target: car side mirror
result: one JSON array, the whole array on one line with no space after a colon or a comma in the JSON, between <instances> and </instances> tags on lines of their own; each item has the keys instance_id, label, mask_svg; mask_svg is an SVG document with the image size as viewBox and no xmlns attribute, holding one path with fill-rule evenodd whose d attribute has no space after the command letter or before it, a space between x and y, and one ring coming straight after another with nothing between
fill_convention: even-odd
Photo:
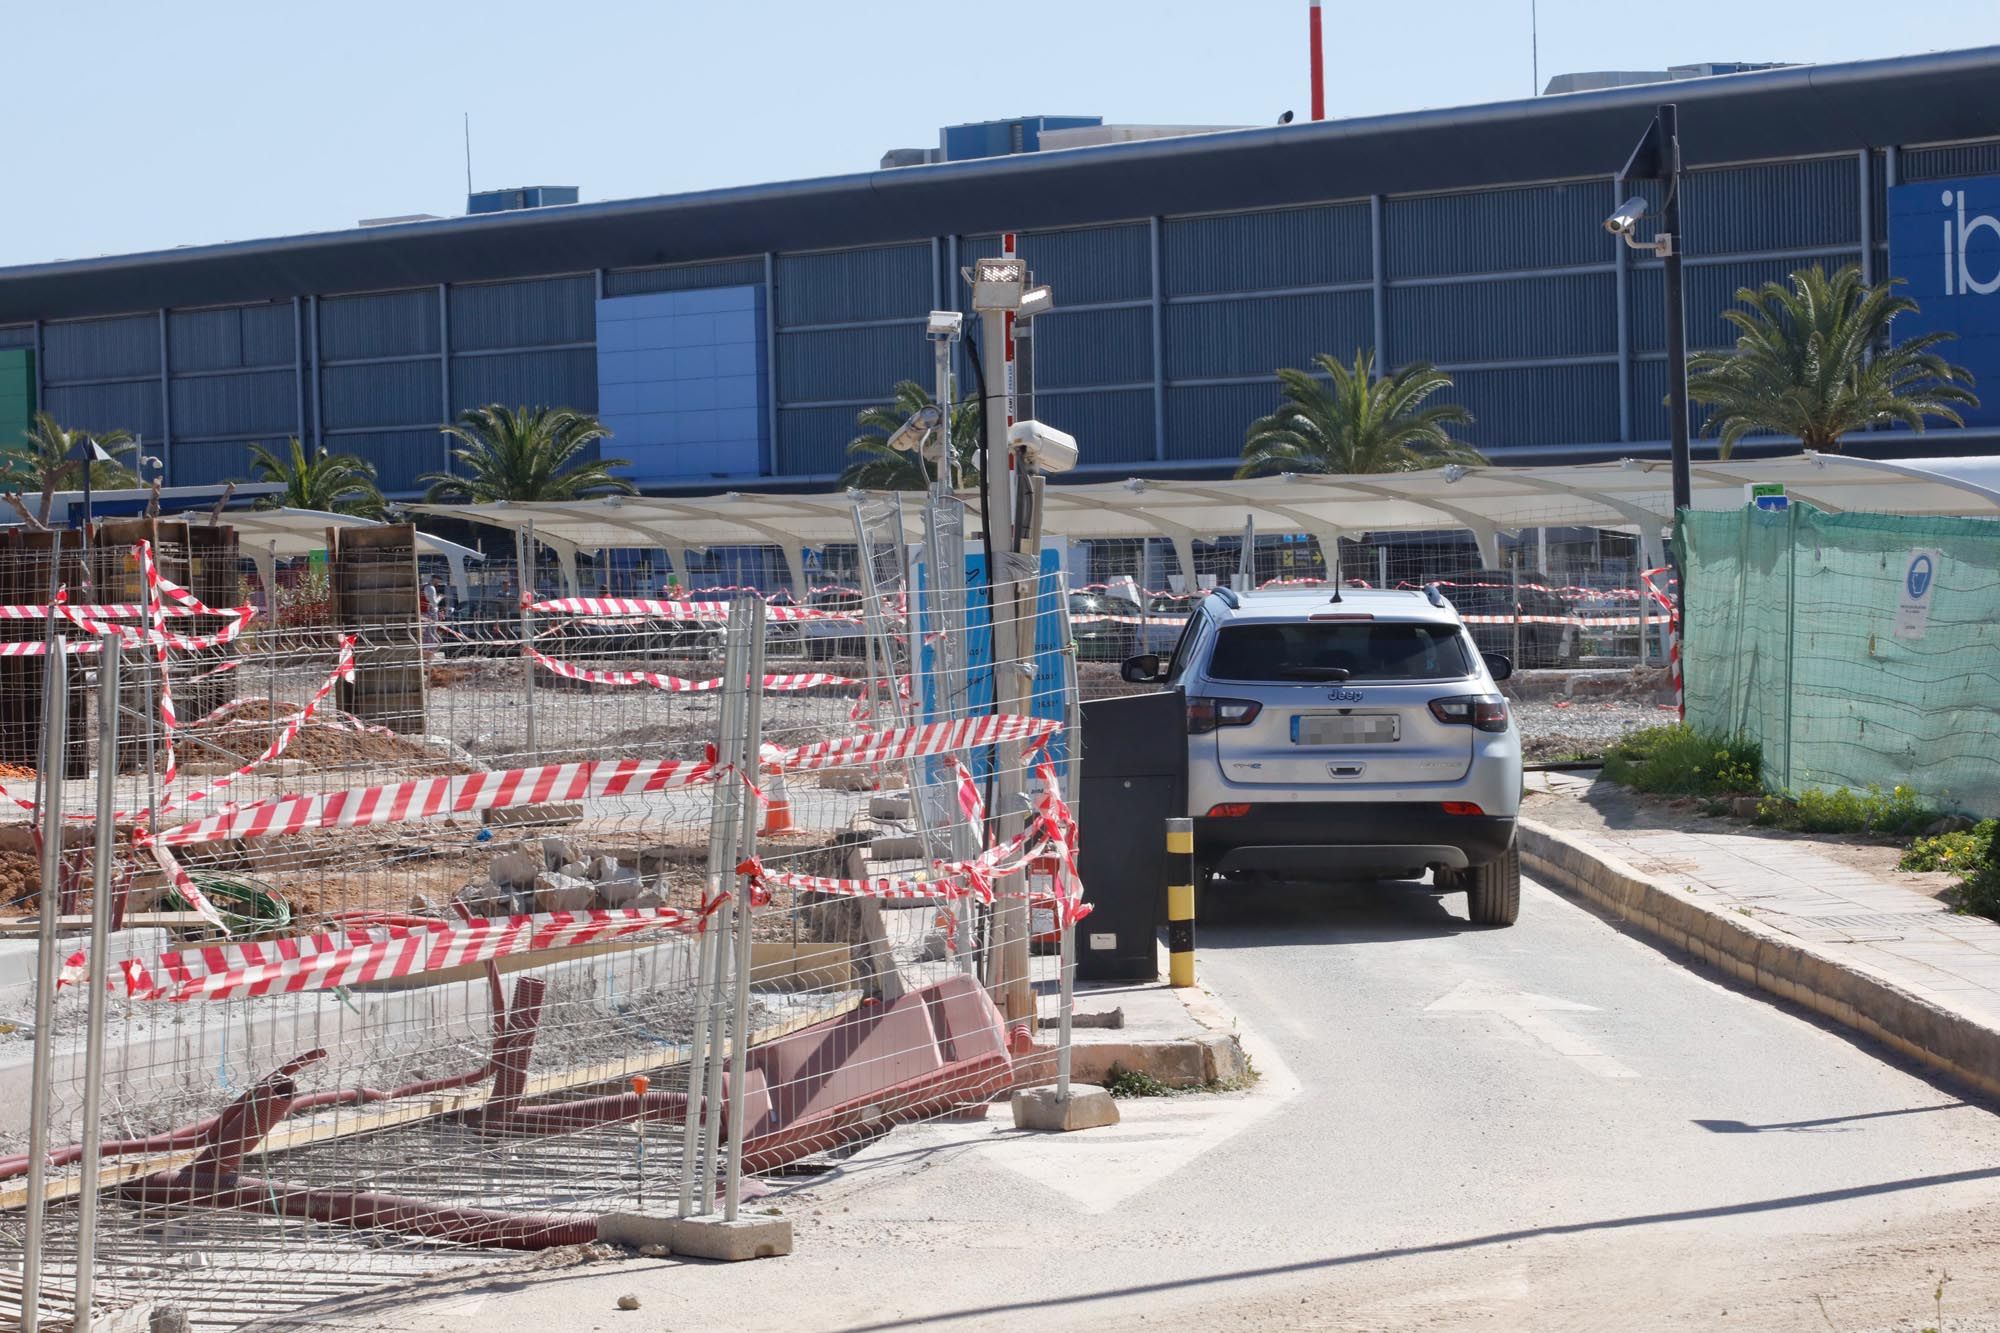
<instances>
[{"instance_id":1,"label":"car side mirror","mask_svg":"<svg viewBox=\"0 0 2000 1333\"><path fill-rule=\"evenodd\" d=\"M1492 679L1497 682L1507 680L1513 673L1514 667L1511 659L1502 653L1483 653L1483 660Z\"/></svg>"},{"instance_id":2,"label":"car side mirror","mask_svg":"<svg viewBox=\"0 0 2000 1333\"><path fill-rule=\"evenodd\" d=\"M1136 684L1154 683L1163 679L1162 663L1159 654L1139 654L1124 660L1121 666L1121 677L1125 682Z\"/></svg>"}]
</instances>

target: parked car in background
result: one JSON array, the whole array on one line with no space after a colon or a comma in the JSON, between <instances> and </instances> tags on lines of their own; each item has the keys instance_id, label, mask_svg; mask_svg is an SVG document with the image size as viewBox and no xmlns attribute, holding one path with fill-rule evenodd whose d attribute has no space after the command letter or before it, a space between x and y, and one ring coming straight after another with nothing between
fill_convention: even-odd
<instances>
[{"instance_id":1,"label":"parked car in background","mask_svg":"<svg viewBox=\"0 0 2000 1333\"><path fill-rule=\"evenodd\" d=\"M1581 654L1581 635L1570 600L1546 588L1543 575L1522 574L1517 588L1514 575L1506 571L1472 570L1440 583L1441 590L1458 612L1481 652L1509 654L1521 668L1548 668L1574 664Z\"/></svg>"},{"instance_id":2,"label":"parked car in background","mask_svg":"<svg viewBox=\"0 0 2000 1333\"><path fill-rule=\"evenodd\" d=\"M822 661L832 658L859 658L865 654L865 629L862 619L864 608L862 596L856 590L822 589L810 594L805 603L806 609L834 614L852 619L812 619L802 622L802 638L805 655L809 660Z\"/></svg>"},{"instance_id":3,"label":"parked car in background","mask_svg":"<svg viewBox=\"0 0 2000 1333\"><path fill-rule=\"evenodd\" d=\"M1146 622L1140 636L1141 651L1167 655L1171 653L1199 599L1171 594L1156 594L1148 599L1145 610Z\"/></svg>"},{"instance_id":4,"label":"parked car in background","mask_svg":"<svg viewBox=\"0 0 2000 1333\"><path fill-rule=\"evenodd\" d=\"M1102 592L1075 592L1070 594L1068 604L1077 656L1081 660L1120 661L1136 652L1144 614L1138 602Z\"/></svg>"}]
</instances>

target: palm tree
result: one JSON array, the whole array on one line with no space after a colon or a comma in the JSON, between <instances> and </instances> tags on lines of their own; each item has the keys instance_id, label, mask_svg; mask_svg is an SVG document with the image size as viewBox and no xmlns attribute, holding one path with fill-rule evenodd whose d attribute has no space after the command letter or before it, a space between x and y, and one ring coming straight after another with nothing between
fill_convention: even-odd
<instances>
[{"instance_id":1,"label":"palm tree","mask_svg":"<svg viewBox=\"0 0 2000 1333\"><path fill-rule=\"evenodd\" d=\"M0 489L12 494L15 507L26 517L31 517L17 499L22 492L40 490L39 510L32 516L40 526L47 527L56 491L83 484L81 464L69 455L78 444L90 439L106 452L115 455L132 453L139 446L131 433L121 429L97 434L62 428L48 412L37 412L21 446L0 450ZM92 462L89 479L92 487L114 488L136 486L139 480L133 470L115 461Z\"/></svg>"},{"instance_id":2,"label":"palm tree","mask_svg":"<svg viewBox=\"0 0 2000 1333\"><path fill-rule=\"evenodd\" d=\"M930 484L929 464L914 451L900 452L888 447L888 438L910 418L935 402L924 386L906 379L895 386L891 403L865 409L856 416L857 425L864 429L846 445L851 460L839 478L841 486L863 489L910 491L927 489ZM950 434L955 488L977 486L982 468L982 415L977 399L957 403L951 412Z\"/></svg>"},{"instance_id":3,"label":"palm tree","mask_svg":"<svg viewBox=\"0 0 2000 1333\"><path fill-rule=\"evenodd\" d=\"M296 437L289 439L288 456L281 457L260 444L251 445L251 460L259 481L281 483L284 489L278 494L260 497L253 506L258 509L296 508L349 514L369 518L382 518L387 510L385 500L376 483L376 466L350 453L329 454L320 449L310 460Z\"/></svg>"},{"instance_id":4,"label":"palm tree","mask_svg":"<svg viewBox=\"0 0 2000 1333\"><path fill-rule=\"evenodd\" d=\"M1375 376L1373 352L1358 351L1351 367L1325 353L1313 359L1331 383L1306 370L1287 368L1276 371L1286 400L1271 414L1252 423L1247 432L1238 478L1281 473L1360 474L1422 470L1451 463L1485 463L1484 455L1448 435L1446 425L1471 423L1473 417L1457 403L1424 404L1432 395L1451 386L1451 377L1427 362L1410 363L1384 378Z\"/></svg>"},{"instance_id":5,"label":"palm tree","mask_svg":"<svg viewBox=\"0 0 2000 1333\"><path fill-rule=\"evenodd\" d=\"M418 479L430 483L426 498L432 502L559 501L611 494L637 494L633 484L612 474L612 469L629 466L629 460L586 457L589 447L612 434L594 415L565 408L529 407L508 408L493 404L463 411L457 424L442 428L463 445L451 451L459 471L427 474Z\"/></svg>"},{"instance_id":6,"label":"palm tree","mask_svg":"<svg viewBox=\"0 0 2000 1333\"><path fill-rule=\"evenodd\" d=\"M1894 317L1918 309L1915 302L1892 291L1901 278L1872 286L1862 283L1858 267L1849 264L1830 277L1818 266L1791 273L1789 287L1775 281L1734 294L1741 305L1722 314L1740 332L1733 350L1703 352L1689 358L1689 397L1711 407L1702 432L1720 434L1719 457L1727 459L1742 436L1759 431L1795 436L1806 449L1839 452L1842 435L1876 423L1899 423L1921 432L1928 416L1963 425L1958 406L1977 406L1970 373L1931 350L1954 335L1932 331L1895 344L1889 340Z\"/></svg>"}]
</instances>

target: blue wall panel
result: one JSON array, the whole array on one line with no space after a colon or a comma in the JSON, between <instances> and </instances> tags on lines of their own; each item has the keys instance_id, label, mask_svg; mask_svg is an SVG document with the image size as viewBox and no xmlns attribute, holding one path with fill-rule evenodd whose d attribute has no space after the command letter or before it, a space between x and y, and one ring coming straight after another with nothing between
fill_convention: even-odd
<instances>
[{"instance_id":1,"label":"blue wall panel","mask_svg":"<svg viewBox=\"0 0 2000 1333\"><path fill-rule=\"evenodd\" d=\"M1127 384L1151 380L1150 312L1144 308L1064 313L1060 308L1033 321L1034 385L1036 389L1102 384Z\"/></svg>"},{"instance_id":2,"label":"blue wall panel","mask_svg":"<svg viewBox=\"0 0 2000 1333\"><path fill-rule=\"evenodd\" d=\"M1666 440L1669 432L1670 413L1666 404L1667 378L1664 358L1635 361L1632 368L1632 428L1635 439ZM1704 445L1699 432L1707 410L1700 404L1689 401L1689 429L1695 457L1713 457L1714 443L1711 439Z\"/></svg>"},{"instance_id":3,"label":"blue wall panel","mask_svg":"<svg viewBox=\"0 0 2000 1333\"><path fill-rule=\"evenodd\" d=\"M1690 256L1858 243L1860 190L1857 161L1852 156L1697 171L1684 177L1683 227ZM1662 201L1659 194L1648 194L1656 209Z\"/></svg>"},{"instance_id":4,"label":"blue wall panel","mask_svg":"<svg viewBox=\"0 0 2000 1333\"><path fill-rule=\"evenodd\" d=\"M1149 299L1151 288L1148 226L1142 223L1109 227L1020 234L1016 252L1027 261L1037 283L1052 285L1060 306ZM998 237L982 237L961 248L962 262L999 254Z\"/></svg>"},{"instance_id":5,"label":"blue wall panel","mask_svg":"<svg viewBox=\"0 0 2000 1333\"><path fill-rule=\"evenodd\" d=\"M1154 427L1151 389L1049 394L1037 393L1034 404L1037 419L1075 436L1082 464L1150 461L1154 455Z\"/></svg>"},{"instance_id":6,"label":"blue wall panel","mask_svg":"<svg viewBox=\"0 0 2000 1333\"><path fill-rule=\"evenodd\" d=\"M497 403L508 407L527 406L564 407L586 412L596 412L599 405L596 352L588 348L578 348L453 358L451 369L452 412L454 416L468 408Z\"/></svg>"},{"instance_id":7,"label":"blue wall panel","mask_svg":"<svg viewBox=\"0 0 2000 1333\"><path fill-rule=\"evenodd\" d=\"M520 282L455 286L448 289L450 336L453 349L463 351L588 342L594 338L595 278L591 274Z\"/></svg>"},{"instance_id":8,"label":"blue wall panel","mask_svg":"<svg viewBox=\"0 0 2000 1333\"><path fill-rule=\"evenodd\" d=\"M1899 155L1899 173L1903 183L2000 174L2000 140L1979 143L1903 150Z\"/></svg>"},{"instance_id":9,"label":"blue wall panel","mask_svg":"<svg viewBox=\"0 0 2000 1333\"><path fill-rule=\"evenodd\" d=\"M1450 427L1453 436L1497 455L1510 447L1541 444L1600 443L1616 440L1618 432L1617 367L1608 365L1545 366L1516 369L1467 371L1456 374L1453 388L1438 396L1438 401L1461 401L1475 416L1472 425Z\"/></svg>"},{"instance_id":10,"label":"blue wall panel","mask_svg":"<svg viewBox=\"0 0 2000 1333\"><path fill-rule=\"evenodd\" d=\"M347 436L328 443L331 450L352 453L377 466L377 485L386 493L395 494L422 490L426 484L418 480L423 473L445 470L448 439L434 428Z\"/></svg>"},{"instance_id":11,"label":"blue wall panel","mask_svg":"<svg viewBox=\"0 0 2000 1333\"><path fill-rule=\"evenodd\" d=\"M1388 343L1393 361L1400 365L1417 359L1443 363L1614 353L1616 349L1615 274L1608 272L1555 277L1392 288L1388 294Z\"/></svg>"},{"instance_id":12,"label":"blue wall panel","mask_svg":"<svg viewBox=\"0 0 2000 1333\"><path fill-rule=\"evenodd\" d=\"M100 432L123 429L154 443L162 438L161 397L157 382L144 381L97 385L45 386L40 406L66 428Z\"/></svg>"},{"instance_id":13,"label":"blue wall panel","mask_svg":"<svg viewBox=\"0 0 2000 1333\"><path fill-rule=\"evenodd\" d=\"M1742 287L1756 288L1769 281L1787 283L1791 271L1817 262L1831 272L1844 262L1838 258L1806 260L1755 260L1685 266L1684 289L1688 346L1694 350L1732 347L1737 333L1719 314L1737 304L1735 294ZM1664 351L1664 278L1657 265L1631 271L1630 279L1634 346L1639 353Z\"/></svg>"},{"instance_id":14,"label":"blue wall panel","mask_svg":"<svg viewBox=\"0 0 2000 1333\"><path fill-rule=\"evenodd\" d=\"M1348 361L1357 349L1373 345L1372 300L1367 292L1342 292L1285 297L1211 301L1171 305L1165 310L1165 353L1170 380L1270 373L1281 367L1308 365L1314 355L1324 352Z\"/></svg>"},{"instance_id":15,"label":"blue wall panel","mask_svg":"<svg viewBox=\"0 0 2000 1333\"><path fill-rule=\"evenodd\" d=\"M425 288L407 291L323 298L319 303L319 355L322 362L435 352L439 351L438 300L435 288Z\"/></svg>"},{"instance_id":16,"label":"blue wall panel","mask_svg":"<svg viewBox=\"0 0 2000 1333\"><path fill-rule=\"evenodd\" d=\"M608 271L604 276L604 292L607 297L614 297L664 291L760 284L764 281L765 271L762 256L742 259Z\"/></svg>"},{"instance_id":17,"label":"blue wall panel","mask_svg":"<svg viewBox=\"0 0 2000 1333\"><path fill-rule=\"evenodd\" d=\"M35 339L34 329L32 324L0 327L0 348L33 347Z\"/></svg>"},{"instance_id":18,"label":"blue wall panel","mask_svg":"<svg viewBox=\"0 0 2000 1333\"><path fill-rule=\"evenodd\" d=\"M1201 294L1368 281L1372 269L1369 212L1365 202L1270 211L1166 220L1162 228L1163 290L1170 295Z\"/></svg>"},{"instance_id":19,"label":"blue wall panel","mask_svg":"<svg viewBox=\"0 0 2000 1333\"><path fill-rule=\"evenodd\" d=\"M54 322L43 326L43 382L82 381L159 374L160 333L157 316L149 314L108 319Z\"/></svg>"},{"instance_id":20,"label":"blue wall panel","mask_svg":"<svg viewBox=\"0 0 2000 1333\"><path fill-rule=\"evenodd\" d=\"M780 255L777 262L777 321L780 327L861 321L923 315L932 307L931 245L924 243L822 253Z\"/></svg>"},{"instance_id":21,"label":"blue wall panel","mask_svg":"<svg viewBox=\"0 0 2000 1333\"><path fill-rule=\"evenodd\" d=\"M1240 458L1247 429L1253 421L1271 412L1281 400L1278 384L1274 380L1252 384L1172 387L1166 393L1166 454L1169 459L1206 459L1231 460Z\"/></svg>"},{"instance_id":22,"label":"blue wall panel","mask_svg":"<svg viewBox=\"0 0 2000 1333\"><path fill-rule=\"evenodd\" d=\"M438 423L441 413L440 365L433 360L353 366L331 366L322 369L323 388L322 427L329 431L345 428L429 424Z\"/></svg>"},{"instance_id":23,"label":"blue wall panel","mask_svg":"<svg viewBox=\"0 0 2000 1333\"><path fill-rule=\"evenodd\" d=\"M762 470L767 385L762 286L743 286L608 298L598 304L597 377L602 419L613 431L607 454L631 462L623 474L642 484L667 480L757 476Z\"/></svg>"},{"instance_id":24,"label":"blue wall panel","mask_svg":"<svg viewBox=\"0 0 2000 1333\"><path fill-rule=\"evenodd\" d=\"M291 365L295 360L292 306L288 303L170 312L168 317L169 357L172 373L249 367Z\"/></svg>"},{"instance_id":25,"label":"blue wall panel","mask_svg":"<svg viewBox=\"0 0 2000 1333\"><path fill-rule=\"evenodd\" d=\"M1602 222L1614 206L1609 181L1588 181L1510 189L1394 198L1385 201L1384 218L1387 273L1392 277L1477 273L1610 262L1614 240L1603 231Z\"/></svg>"},{"instance_id":26,"label":"blue wall panel","mask_svg":"<svg viewBox=\"0 0 2000 1333\"><path fill-rule=\"evenodd\" d=\"M252 435L266 437L288 436L297 430L296 382L292 371L287 369L228 375L212 375L170 381L174 437ZM183 480L176 469L175 480Z\"/></svg>"},{"instance_id":27,"label":"blue wall panel","mask_svg":"<svg viewBox=\"0 0 2000 1333\"><path fill-rule=\"evenodd\" d=\"M907 378L929 387L934 377L933 362L921 323L911 325L779 334L778 354L780 402L787 404L831 400L862 399L887 402L896 383Z\"/></svg>"}]
</instances>

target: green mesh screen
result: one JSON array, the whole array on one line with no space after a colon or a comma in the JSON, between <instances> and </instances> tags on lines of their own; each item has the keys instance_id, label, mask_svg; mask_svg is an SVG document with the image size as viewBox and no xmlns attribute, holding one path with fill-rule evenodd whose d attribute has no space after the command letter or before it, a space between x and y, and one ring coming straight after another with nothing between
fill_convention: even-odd
<instances>
[{"instance_id":1,"label":"green mesh screen","mask_svg":"<svg viewBox=\"0 0 2000 1333\"><path fill-rule=\"evenodd\" d=\"M1765 785L1784 790L1907 785L1940 806L1990 814L2000 810L2000 525L1986 520L1827 513L1795 504L1785 511L1687 512L1680 527L1688 574L1684 678L1688 722L1699 731L1742 735L1762 742ZM1897 638L1894 633L1906 572L1915 550L1939 551L1927 627L1920 639Z\"/></svg>"}]
</instances>

